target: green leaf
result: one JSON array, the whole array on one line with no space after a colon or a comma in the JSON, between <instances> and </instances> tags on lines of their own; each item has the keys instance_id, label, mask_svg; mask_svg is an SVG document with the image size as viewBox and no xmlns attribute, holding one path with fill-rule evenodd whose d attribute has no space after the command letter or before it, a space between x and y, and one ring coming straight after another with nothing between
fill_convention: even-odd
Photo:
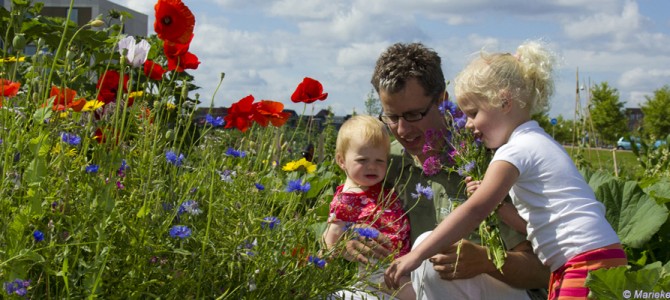
<instances>
[{"instance_id":1,"label":"green leaf","mask_svg":"<svg viewBox=\"0 0 670 300\"><path fill-rule=\"evenodd\" d=\"M615 177L607 173L602 172L598 171L590 175L589 179L587 179L589 184L594 191L595 191L602 185L611 180L615 178Z\"/></svg>"},{"instance_id":2,"label":"green leaf","mask_svg":"<svg viewBox=\"0 0 670 300\"><path fill-rule=\"evenodd\" d=\"M634 248L640 248L652 237L665 222L668 216L668 209L664 206L658 204L641 190L636 182L631 181L625 182L615 179L600 185L596 192L596 197L606 206L606 217L617 233L622 243Z\"/></svg>"},{"instance_id":3,"label":"green leaf","mask_svg":"<svg viewBox=\"0 0 670 300\"><path fill-rule=\"evenodd\" d=\"M670 202L670 179L664 178L651 185L644 189L647 194L655 198L659 204L662 204Z\"/></svg>"},{"instance_id":4,"label":"green leaf","mask_svg":"<svg viewBox=\"0 0 670 300\"><path fill-rule=\"evenodd\" d=\"M146 205L143 205L139 210L136 217L141 218L147 215L149 210L148 210Z\"/></svg>"}]
</instances>

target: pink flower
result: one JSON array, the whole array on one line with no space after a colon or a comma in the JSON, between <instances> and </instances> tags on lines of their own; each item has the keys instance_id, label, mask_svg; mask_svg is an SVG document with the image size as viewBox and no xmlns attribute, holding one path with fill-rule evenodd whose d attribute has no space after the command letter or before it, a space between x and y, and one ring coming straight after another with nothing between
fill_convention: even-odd
<instances>
[{"instance_id":1,"label":"pink flower","mask_svg":"<svg viewBox=\"0 0 670 300\"><path fill-rule=\"evenodd\" d=\"M432 176L438 173L442 170L442 164L440 159L436 156L430 156L424 161L423 166L423 172L428 176Z\"/></svg>"}]
</instances>

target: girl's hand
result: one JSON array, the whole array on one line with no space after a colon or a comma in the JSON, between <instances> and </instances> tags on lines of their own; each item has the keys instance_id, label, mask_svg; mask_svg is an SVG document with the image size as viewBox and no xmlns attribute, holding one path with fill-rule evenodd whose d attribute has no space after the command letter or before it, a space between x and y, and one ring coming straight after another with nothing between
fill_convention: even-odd
<instances>
[{"instance_id":1,"label":"girl's hand","mask_svg":"<svg viewBox=\"0 0 670 300\"><path fill-rule=\"evenodd\" d=\"M389 267L385 270L384 277L385 284L389 287L393 289L399 289L400 287L401 278L406 275L409 276L411 272L417 268L421 265L422 261L419 257L415 257L411 252L404 256L397 259L393 261Z\"/></svg>"},{"instance_id":2,"label":"girl's hand","mask_svg":"<svg viewBox=\"0 0 670 300\"><path fill-rule=\"evenodd\" d=\"M481 180L474 181L472 177L469 176L465 178L466 187L466 191L468 195L469 196L473 194L479 187L481 184Z\"/></svg>"}]
</instances>

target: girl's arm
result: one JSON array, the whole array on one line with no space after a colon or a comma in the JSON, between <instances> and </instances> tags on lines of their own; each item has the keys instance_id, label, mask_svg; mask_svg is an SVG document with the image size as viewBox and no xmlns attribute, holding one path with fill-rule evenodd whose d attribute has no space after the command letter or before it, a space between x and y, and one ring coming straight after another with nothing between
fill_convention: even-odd
<instances>
[{"instance_id":1,"label":"girl's arm","mask_svg":"<svg viewBox=\"0 0 670 300\"><path fill-rule=\"evenodd\" d=\"M346 223L343 221L337 221L333 222L329 222L322 236L322 238L327 250L329 251L333 250L333 249L343 234L345 230Z\"/></svg>"},{"instance_id":2,"label":"girl's arm","mask_svg":"<svg viewBox=\"0 0 670 300\"><path fill-rule=\"evenodd\" d=\"M495 161L489 166L479 188L471 197L446 217L437 227L417 248L412 251L419 257L424 260L442 251L470 233L492 212L504 198L515 182L519 175L518 170L510 163L503 161Z\"/></svg>"}]
</instances>

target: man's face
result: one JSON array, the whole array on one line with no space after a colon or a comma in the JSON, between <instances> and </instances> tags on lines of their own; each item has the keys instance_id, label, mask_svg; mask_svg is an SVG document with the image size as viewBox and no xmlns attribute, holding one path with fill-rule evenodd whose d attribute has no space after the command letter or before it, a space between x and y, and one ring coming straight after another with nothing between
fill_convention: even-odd
<instances>
[{"instance_id":1,"label":"man's face","mask_svg":"<svg viewBox=\"0 0 670 300\"><path fill-rule=\"evenodd\" d=\"M401 117L396 124L387 124L395 137L404 147L408 153L418 156L421 161L425 160L425 156L422 152L425 141L425 134L428 129L441 130L446 130L446 123L444 117L437 107L439 103L434 101L431 97L426 95L424 89L416 79L410 79L406 83L404 88L396 93L389 93L381 89L379 94L383 111L383 114L391 116L401 116L408 113L426 113L421 120L410 122Z\"/></svg>"}]
</instances>

